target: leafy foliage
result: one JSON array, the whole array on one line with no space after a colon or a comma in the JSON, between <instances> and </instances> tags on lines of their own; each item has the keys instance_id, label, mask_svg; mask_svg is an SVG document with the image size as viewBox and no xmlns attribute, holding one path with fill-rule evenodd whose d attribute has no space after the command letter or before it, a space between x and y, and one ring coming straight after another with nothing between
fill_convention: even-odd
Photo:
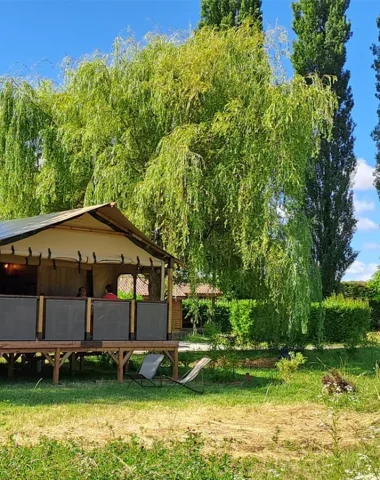
<instances>
[{"instance_id":1,"label":"leafy foliage","mask_svg":"<svg viewBox=\"0 0 380 480\"><path fill-rule=\"evenodd\" d=\"M0 128L1 160L5 165L0 178L0 217L11 217L115 200L133 222L149 235L153 232L163 247L186 261L192 279L200 271L226 289L243 277L245 286L260 298L265 298L274 312L278 312L285 329L297 331L305 325L313 292L310 229L304 214L304 192L310 159L319 147L319 133L328 132L334 105L333 95L316 76L308 82L298 76L288 82L270 60L269 44L264 49L264 36L246 21L239 28L219 29L202 28L189 38L150 36L143 48L131 39L116 41L112 54L87 58L76 64L66 63L63 84L57 89L47 82L41 82L35 87L9 79L4 82L0 100L0 113L7 128Z\"/></svg>"},{"instance_id":2,"label":"leafy foliage","mask_svg":"<svg viewBox=\"0 0 380 480\"><path fill-rule=\"evenodd\" d=\"M374 330L380 330L380 275L377 271L373 276L369 282L357 282L353 281L349 282L340 282L339 291L345 297L364 300L368 300L371 308L371 328Z\"/></svg>"},{"instance_id":3,"label":"leafy foliage","mask_svg":"<svg viewBox=\"0 0 380 480\"><path fill-rule=\"evenodd\" d=\"M379 30L378 40L377 44L372 45L372 51L374 58L373 69L375 70L376 80L376 97L379 102L378 111L377 109L378 119L378 123L373 132L372 136L376 144L377 153L376 157L377 161L375 176L375 184L379 194L380 190L380 15L377 20L377 26Z\"/></svg>"},{"instance_id":4,"label":"leafy foliage","mask_svg":"<svg viewBox=\"0 0 380 480\"><path fill-rule=\"evenodd\" d=\"M276 368L278 369L280 377L283 381L288 383L291 380L295 373L302 364L306 363L306 358L302 354L298 352L299 353L290 352L289 357L291 358L283 358L276 363Z\"/></svg>"},{"instance_id":5,"label":"leafy foliage","mask_svg":"<svg viewBox=\"0 0 380 480\"><path fill-rule=\"evenodd\" d=\"M351 37L351 25L345 16L351 0L299 0L293 3L294 17L293 28L298 37L294 43L294 51L292 58L294 69L298 74L306 76L316 72L328 85L332 80L332 88L337 97L338 104L334 115L332 135L330 139L322 138L317 160L311 170L307 188L307 217L313 220L313 239L315 260L320 265L323 293L326 298L335 291L345 271L357 256L350 245L355 229L356 222L354 214L351 180L356 168L356 158L354 152L354 139L353 135L354 125L351 115L354 103L351 88L349 84L350 72L344 68L346 60L346 44Z\"/></svg>"},{"instance_id":6,"label":"leafy foliage","mask_svg":"<svg viewBox=\"0 0 380 480\"><path fill-rule=\"evenodd\" d=\"M329 298L324 301L323 306L325 311L324 326L324 341L331 343L337 342L342 343L349 347L354 347L365 341L366 335L370 328L371 319L370 318L370 308L367 301L350 299L338 296Z\"/></svg>"},{"instance_id":7,"label":"leafy foliage","mask_svg":"<svg viewBox=\"0 0 380 480\"><path fill-rule=\"evenodd\" d=\"M262 28L262 21L261 0L202 0L201 7L201 18L200 27L206 26L229 27L237 26L248 17L254 19Z\"/></svg>"}]
</instances>

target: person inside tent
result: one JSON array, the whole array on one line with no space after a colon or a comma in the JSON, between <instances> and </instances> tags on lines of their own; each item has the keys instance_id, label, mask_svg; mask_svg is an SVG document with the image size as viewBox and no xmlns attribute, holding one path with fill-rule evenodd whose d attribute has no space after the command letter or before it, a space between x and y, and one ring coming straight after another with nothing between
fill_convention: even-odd
<instances>
[{"instance_id":1,"label":"person inside tent","mask_svg":"<svg viewBox=\"0 0 380 480\"><path fill-rule=\"evenodd\" d=\"M86 297L87 295L86 288L84 287L80 287L78 290L77 297Z\"/></svg>"},{"instance_id":2,"label":"person inside tent","mask_svg":"<svg viewBox=\"0 0 380 480\"><path fill-rule=\"evenodd\" d=\"M105 299L112 300L116 300L118 299L116 295L112 292L112 286L111 284L107 284L105 288L105 294L103 298Z\"/></svg>"}]
</instances>

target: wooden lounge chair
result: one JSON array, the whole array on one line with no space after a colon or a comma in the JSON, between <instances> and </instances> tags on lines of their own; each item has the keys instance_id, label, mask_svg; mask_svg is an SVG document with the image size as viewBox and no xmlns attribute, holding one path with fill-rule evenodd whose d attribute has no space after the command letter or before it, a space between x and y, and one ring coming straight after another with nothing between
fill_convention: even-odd
<instances>
[{"instance_id":1,"label":"wooden lounge chair","mask_svg":"<svg viewBox=\"0 0 380 480\"><path fill-rule=\"evenodd\" d=\"M171 386L171 388L177 385L184 387L190 390L200 394L204 393L203 382L203 377L202 380L202 390L195 389L188 384L193 381L194 381L201 371L211 360L210 358L204 357L196 363L190 371L189 371L179 379L177 380L170 377L165 377L170 379L173 383Z\"/></svg>"},{"instance_id":2,"label":"wooden lounge chair","mask_svg":"<svg viewBox=\"0 0 380 480\"><path fill-rule=\"evenodd\" d=\"M127 387L129 387L133 381L142 387L156 387L158 386L153 380L164 358L164 354L149 354L146 355L140 368L137 373L127 373L126 376L131 380ZM160 376L160 386L162 386L162 379Z\"/></svg>"}]
</instances>

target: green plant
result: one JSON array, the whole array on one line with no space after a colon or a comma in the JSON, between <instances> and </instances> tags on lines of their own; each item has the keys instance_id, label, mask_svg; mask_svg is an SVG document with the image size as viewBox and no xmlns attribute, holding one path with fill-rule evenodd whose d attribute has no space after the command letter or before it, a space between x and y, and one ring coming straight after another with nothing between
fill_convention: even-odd
<instances>
[{"instance_id":1,"label":"green plant","mask_svg":"<svg viewBox=\"0 0 380 480\"><path fill-rule=\"evenodd\" d=\"M344 343L348 348L352 348L364 342L367 334L370 328L371 318L370 319L371 311L368 301L362 300L356 300L339 296L334 296L327 299L323 302L323 307L325 312L324 325L324 338L326 342L333 343Z\"/></svg>"},{"instance_id":2,"label":"green plant","mask_svg":"<svg viewBox=\"0 0 380 480\"><path fill-rule=\"evenodd\" d=\"M278 369L280 377L284 382L288 383L291 379L300 366L306 363L306 359L302 354L298 352L299 353L290 352L290 358L283 358L276 363L276 368Z\"/></svg>"},{"instance_id":3,"label":"green plant","mask_svg":"<svg viewBox=\"0 0 380 480\"><path fill-rule=\"evenodd\" d=\"M126 292L119 290L117 295L119 299L124 300L132 300L133 298L133 292ZM136 296L136 300L138 300L142 301L143 299L143 297L141 295L137 294Z\"/></svg>"}]
</instances>

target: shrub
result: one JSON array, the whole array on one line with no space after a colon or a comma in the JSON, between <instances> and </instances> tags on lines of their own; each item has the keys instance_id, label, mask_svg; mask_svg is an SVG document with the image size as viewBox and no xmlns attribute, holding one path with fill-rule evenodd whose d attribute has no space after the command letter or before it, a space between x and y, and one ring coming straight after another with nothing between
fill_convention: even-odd
<instances>
[{"instance_id":1,"label":"shrub","mask_svg":"<svg viewBox=\"0 0 380 480\"><path fill-rule=\"evenodd\" d=\"M325 311L324 307L322 303L313 303L310 310L309 317L308 328L308 332L307 337L309 342L316 346L320 346L324 340L324 329Z\"/></svg>"},{"instance_id":2,"label":"shrub","mask_svg":"<svg viewBox=\"0 0 380 480\"><path fill-rule=\"evenodd\" d=\"M356 388L353 383L345 379L338 370L332 370L329 374L325 375L322 379L323 389L329 393L329 394L333 394L338 395L344 393L351 393L356 391Z\"/></svg>"},{"instance_id":3,"label":"shrub","mask_svg":"<svg viewBox=\"0 0 380 480\"><path fill-rule=\"evenodd\" d=\"M231 333L230 312L231 303L220 299L213 307L211 300L205 300L187 299L182 302L183 308L183 317L186 321L186 323L191 323L192 325L203 326L210 322L214 323L222 333Z\"/></svg>"},{"instance_id":4,"label":"shrub","mask_svg":"<svg viewBox=\"0 0 380 480\"><path fill-rule=\"evenodd\" d=\"M289 352L290 359L283 358L276 363L276 368L278 369L280 377L284 382L289 382L294 374L298 369L300 365L304 364L306 362L306 358L300 353Z\"/></svg>"},{"instance_id":5,"label":"shrub","mask_svg":"<svg viewBox=\"0 0 380 480\"><path fill-rule=\"evenodd\" d=\"M265 342L272 346L278 346L280 342L284 339L281 330L280 314L269 303L252 300L239 300L231 303L231 313L230 320L233 332L237 336L240 343L261 343Z\"/></svg>"},{"instance_id":6,"label":"shrub","mask_svg":"<svg viewBox=\"0 0 380 480\"><path fill-rule=\"evenodd\" d=\"M324 340L329 343L343 343L348 347L354 347L365 341L366 335L370 328L371 318L370 319L371 310L367 301L363 300L356 300L340 296L327 298L323 304L325 313L324 324Z\"/></svg>"},{"instance_id":7,"label":"shrub","mask_svg":"<svg viewBox=\"0 0 380 480\"><path fill-rule=\"evenodd\" d=\"M210 319L210 308L211 302L203 300L193 299L187 299L182 301L183 314L183 318L186 323L191 323L192 326L204 326Z\"/></svg>"},{"instance_id":8,"label":"shrub","mask_svg":"<svg viewBox=\"0 0 380 480\"><path fill-rule=\"evenodd\" d=\"M373 278L368 282L351 281L347 282L341 282L339 289L339 292L346 298L350 298L364 300L368 300L371 308L371 330L380 330L380 283L378 279L379 274L376 272Z\"/></svg>"}]
</instances>

